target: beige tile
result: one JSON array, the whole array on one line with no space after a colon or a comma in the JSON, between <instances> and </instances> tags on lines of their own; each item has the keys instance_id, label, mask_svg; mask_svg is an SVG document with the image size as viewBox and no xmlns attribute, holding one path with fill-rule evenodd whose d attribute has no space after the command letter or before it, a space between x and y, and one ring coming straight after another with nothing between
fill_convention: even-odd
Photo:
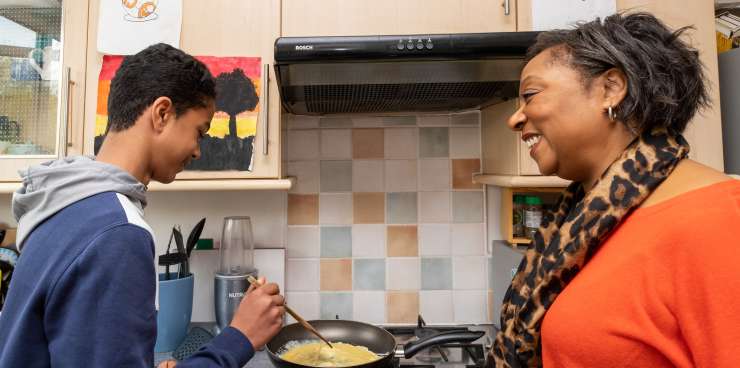
<instances>
[{"instance_id":1,"label":"beige tile","mask_svg":"<svg viewBox=\"0 0 740 368\"><path fill-rule=\"evenodd\" d=\"M352 129L352 138L353 158L358 159L372 159L370 158L380 159L384 158L384 129Z\"/></svg>"},{"instance_id":2,"label":"beige tile","mask_svg":"<svg viewBox=\"0 0 740 368\"><path fill-rule=\"evenodd\" d=\"M320 263L320 290L325 291L333 291L352 290L352 261L349 259L322 259Z\"/></svg>"},{"instance_id":3,"label":"beige tile","mask_svg":"<svg viewBox=\"0 0 740 368\"><path fill-rule=\"evenodd\" d=\"M301 195L297 194L288 194L288 225L313 225L318 224L318 195L316 194Z\"/></svg>"},{"instance_id":4,"label":"beige tile","mask_svg":"<svg viewBox=\"0 0 740 368\"><path fill-rule=\"evenodd\" d=\"M418 256L418 241L417 226L413 225L414 226L388 226L387 231L387 257L413 257Z\"/></svg>"},{"instance_id":5,"label":"beige tile","mask_svg":"<svg viewBox=\"0 0 740 368\"><path fill-rule=\"evenodd\" d=\"M477 189L481 188L481 184L475 184L472 180L472 174L480 172L480 159L452 159L452 180L454 189Z\"/></svg>"},{"instance_id":6,"label":"beige tile","mask_svg":"<svg viewBox=\"0 0 740 368\"><path fill-rule=\"evenodd\" d=\"M385 193L353 193L353 214L354 224L381 224L385 222Z\"/></svg>"},{"instance_id":7,"label":"beige tile","mask_svg":"<svg viewBox=\"0 0 740 368\"><path fill-rule=\"evenodd\" d=\"M391 323L414 323L419 315L419 297L418 292L391 292L386 293L388 322Z\"/></svg>"}]
</instances>

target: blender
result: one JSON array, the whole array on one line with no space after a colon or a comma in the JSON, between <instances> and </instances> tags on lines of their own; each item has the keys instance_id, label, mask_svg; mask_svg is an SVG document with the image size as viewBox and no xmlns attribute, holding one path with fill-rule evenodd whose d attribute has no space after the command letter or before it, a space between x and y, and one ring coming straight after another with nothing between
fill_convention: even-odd
<instances>
[{"instance_id":1,"label":"blender","mask_svg":"<svg viewBox=\"0 0 740 368\"><path fill-rule=\"evenodd\" d=\"M236 310L249 287L248 276L258 277L257 270L254 266L254 246L250 216L233 216L224 218L221 245L219 253L219 268L215 275L214 296L216 321L219 332L229 325Z\"/></svg>"}]
</instances>

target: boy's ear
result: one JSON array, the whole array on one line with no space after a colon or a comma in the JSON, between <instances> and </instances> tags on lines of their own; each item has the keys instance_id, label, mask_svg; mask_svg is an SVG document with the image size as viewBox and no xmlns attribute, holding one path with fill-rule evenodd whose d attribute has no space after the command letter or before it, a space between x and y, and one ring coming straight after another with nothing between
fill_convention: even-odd
<instances>
[{"instance_id":1,"label":"boy's ear","mask_svg":"<svg viewBox=\"0 0 740 368\"><path fill-rule=\"evenodd\" d=\"M168 97L163 96L157 98L152 104L150 110L152 127L155 132L161 132L166 126L168 121L173 117L174 111L173 105L171 99Z\"/></svg>"}]
</instances>

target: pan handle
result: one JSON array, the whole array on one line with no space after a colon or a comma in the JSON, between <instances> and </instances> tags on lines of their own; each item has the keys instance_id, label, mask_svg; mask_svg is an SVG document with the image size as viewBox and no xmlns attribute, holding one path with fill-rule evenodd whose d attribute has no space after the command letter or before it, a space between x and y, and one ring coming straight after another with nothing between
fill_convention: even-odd
<instances>
[{"instance_id":1,"label":"pan handle","mask_svg":"<svg viewBox=\"0 0 740 368\"><path fill-rule=\"evenodd\" d=\"M438 333L418 340L412 341L404 345L403 350L403 356L407 359L411 358L423 349L436 345L448 343L465 343L472 342L482 337L486 333L483 331L452 330Z\"/></svg>"}]
</instances>

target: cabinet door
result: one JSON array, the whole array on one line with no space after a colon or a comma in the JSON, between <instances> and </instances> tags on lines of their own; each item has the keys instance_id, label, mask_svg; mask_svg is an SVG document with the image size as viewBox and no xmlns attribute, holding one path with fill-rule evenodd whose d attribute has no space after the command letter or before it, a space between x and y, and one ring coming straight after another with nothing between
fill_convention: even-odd
<instances>
[{"instance_id":1,"label":"cabinet door","mask_svg":"<svg viewBox=\"0 0 740 368\"><path fill-rule=\"evenodd\" d=\"M487 174L506 175L516 176L521 175L541 175L536 162L531 158L526 143L521 140L521 133L512 131L507 124L508 118L515 112L519 105L518 100L512 100L494 105L482 110L482 127L483 173Z\"/></svg>"},{"instance_id":2,"label":"cabinet door","mask_svg":"<svg viewBox=\"0 0 740 368\"><path fill-rule=\"evenodd\" d=\"M72 143L81 131L67 123L72 119L80 119L83 114L72 106L82 106L84 89L84 58L86 43L85 26L87 15L86 1L47 1L30 2L26 7L0 6L0 59L0 181L19 181L18 170L62 156L76 147L67 145L67 137Z\"/></svg>"},{"instance_id":3,"label":"cabinet door","mask_svg":"<svg viewBox=\"0 0 740 368\"><path fill-rule=\"evenodd\" d=\"M332 36L461 33L516 31L516 0L369 0L282 0L282 36Z\"/></svg>"},{"instance_id":4,"label":"cabinet door","mask_svg":"<svg viewBox=\"0 0 740 368\"><path fill-rule=\"evenodd\" d=\"M273 68L274 42L280 34L280 12L281 2L277 0L264 1L250 0L221 0L217 1L183 1L183 15L180 48L195 56L261 56L264 73L266 63L269 76L268 93L261 89L260 108L254 145L253 168L252 172L242 171L187 171L179 173L177 179L276 178L280 176L281 151L280 146L280 101ZM97 90L97 82L103 56L97 52L95 45L97 34L97 17L90 17L88 38L91 42L87 58L88 67L87 80L90 87L86 96L86 127L85 151L89 153L93 152ZM98 15L98 1L92 1L90 5L90 14ZM263 120L267 111L268 120ZM263 85L266 77L262 75Z\"/></svg>"}]
</instances>

